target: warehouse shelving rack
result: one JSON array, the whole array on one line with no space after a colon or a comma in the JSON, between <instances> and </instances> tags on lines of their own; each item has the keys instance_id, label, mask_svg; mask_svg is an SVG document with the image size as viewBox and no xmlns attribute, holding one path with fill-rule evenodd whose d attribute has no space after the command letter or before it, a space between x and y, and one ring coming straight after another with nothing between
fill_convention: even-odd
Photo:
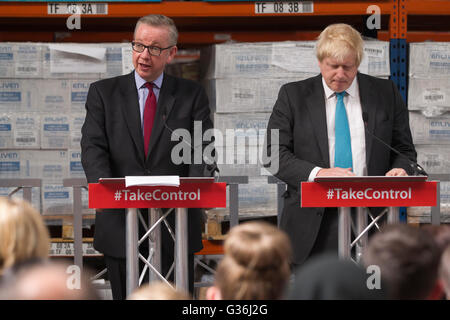
<instances>
[{"instance_id":1,"label":"warehouse shelving rack","mask_svg":"<svg viewBox=\"0 0 450 320\"><path fill-rule=\"evenodd\" d=\"M130 41L132 37L132 30L137 19L145 14L156 13L164 14L174 19L180 31L179 44L180 48L191 48L229 41L244 42L296 40L314 40L326 25L337 22L343 22L351 24L361 31L365 29L368 5L377 5L380 9L382 29L376 32L376 36L379 40L390 41L391 71L391 79L395 81L406 102L407 88L407 43L417 41L450 41L450 33L447 20L450 16L450 1L446 0L335 0L312 0L314 8L313 13L269 14L259 14L255 12L255 3L251 1L214 2L196 1L128 2L103 2L108 5L108 15L81 15L81 30L67 30L66 21L69 15L54 15L48 13L48 2L13 2L0 0L0 41L67 42L113 42ZM104 3L100 0L93 2Z\"/></svg>"}]
</instances>

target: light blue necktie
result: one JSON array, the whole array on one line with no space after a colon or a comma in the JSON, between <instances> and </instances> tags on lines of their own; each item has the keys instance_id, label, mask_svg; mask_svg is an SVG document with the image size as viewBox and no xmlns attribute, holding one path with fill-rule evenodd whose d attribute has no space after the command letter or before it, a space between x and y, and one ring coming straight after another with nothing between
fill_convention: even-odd
<instances>
[{"instance_id":1,"label":"light blue necktie","mask_svg":"<svg viewBox=\"0 0 450 320\"><path fill-rule=\"evenodd\" d=\"M351 142L349 125L346 111L344 101L345 91L336 94L337 100L336 108L335 127L335 158L334 167L347 168L352 168L352 157Z\"/></svg>"}]
</instances>

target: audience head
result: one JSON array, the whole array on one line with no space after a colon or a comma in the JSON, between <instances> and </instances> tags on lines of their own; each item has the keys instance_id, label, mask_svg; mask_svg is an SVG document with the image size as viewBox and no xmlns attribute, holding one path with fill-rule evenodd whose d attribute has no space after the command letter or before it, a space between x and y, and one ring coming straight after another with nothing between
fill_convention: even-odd
<instances>
[{"instance_id":1,"label":"audience head","mask_svg":"<svg viewBox=\"0 0 450 320\"><path fill-rule=\"evenodd\" d=\"M291 249L289 239L285 233L271 224L264 222L247 222L232 228L227 235L224 245L224 257L218 265L215 277L215 286L208 289L207 294L207 299L223 299L232 300L251 299L255 300L280 299L290 276L290 269Z\"/></svg>"},{"instance_id":2,"label":"audience head","mask_svg":"<svg viewBox=\"0 0 450 320\"><path fill-rule=\"evenodd\" d=\"M0 276L7 269L25 263L29 260L44 259L48 258L49 244L49 236L48 231L40 215L29 203L24 200L14 198L0 197Z\"/></svg>"},{"instance_id":3,"label":"audience head","mask_svg":"<svg viewBox=\"0 0 450 320\"><path fill-rule=\"evenodd\" d=\"M381 277L385 280L389 290L389 298L394 299L425 299L429 297L437 283L438 270L440 258L439 248L430 234L420 228L413 227L405 224L397 224L395 225L388 225L370 239L369 244L363 255L363 261L366 266L375 265L379 267L381 272Z\"/></svg>"},{"instance_id":4,"label":"audience head","mask_svg":"<svg viewBox=\"0 0 450 320\"><path fill-rule=\"evenodd\" d=\"M294 300L378 300L386 298L386 291L381 281L373 283L369 278L371 274L366 272L361 266L350 260L339 259L336 255L327 254L323 254L314 257L298 269L296 270L294 284L288 289L287 299Z\"/></svg>"},{"instance_id":5,"label":"audience head","mask_svg":"<svg viewBox=\"0 0 450 320\"><path fill-rule=\"evenodd\" d=\"M16 275L14 283L12 283L6 288L7 292L7 299L16 300L97 300L98 296L91 283L86 268L82 272L74 266L63 263L52 263L48 262L33 265L21 269Z\"/></svg>"},{"instance_id":6,"label":"audience head","mask_svg":"<svg viewBox=\"0 0 450 320\"><path fill-rule=\"evenodd\" d=\"M164 282L159 281L144 285L136 289L128 298L128 300L191 300L189 294L176 289L172 286Z\"/></svg>"},{"instance_id":7,"label":"audience head","mask_svg":"<svg viewBox=\"0 0 450 320\"><path fill-rule=\"evenodd\" d=\"M450 244L444 251L441 257L440 268L439 273L439 277L441 280L442 284L447 300L450 300Z\"/></svg>"},{"instance_id":8,"label":"audience head","mask_svg":"<svg viewBox=\"0 0 450 320\"><path fill-rule=\"evenodd\" d=\"M441 252L442 253L450 244L450 225L426 225L422 227L422 229L429 232L433 237Z\"/></svg>"}]
</instances>

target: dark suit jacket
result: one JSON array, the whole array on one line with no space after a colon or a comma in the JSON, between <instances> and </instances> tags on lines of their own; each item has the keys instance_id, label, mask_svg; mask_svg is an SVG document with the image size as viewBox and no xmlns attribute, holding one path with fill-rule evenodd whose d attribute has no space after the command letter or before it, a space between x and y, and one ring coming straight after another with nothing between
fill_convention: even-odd
<instances>
[{"instance_id":1,"label":"dark suit jacket","mask_svg":"<svg viewBox=\"0 0 450 320\"><path fill-rule=\"evenodd\" d=\"M280 92L269 121L267 133L272 129L279 129L279 171L273 174L281 180L287 183L287 190L284 196L284 208L280 223L281 228L287 232L290 237L294 251L293 263L300 264L308 257L318 233L325 208L300 208L300 183L307 180L312 169L317 166L329 169L329 154L325 102L325 95L322 83L322 75L302 81L289 83L281 87ZM357 74L362 111L368 114L368 130L411 159L416 160L416 154L410 131L408 111L396 87L392 81L380 79L363 74ZM408 173L412 173L408 162L391 151L385 146L375 140L366 132L366 159L368 175L383 175L392 168L404 168ZM271 145L269 133L267 147L269 153Z\"/></svg>"},{"instance_id":2,"label":"dark suit jacket","mask_svg":"<svg viewBox=\"0 0 450 320\"><path fill-rule=\"evenodd\" d=\"M180 141L171 141L171 130L182 128L189 130L193 139L194 120L202 121L202 131L212 128L208 99L203 88L195 82L173 77L165 74L161 88L149 148L149 156L145 159L144 142L141 125L137 88L135 84L134 72L126 75L98 81L90 85L86 105L86 118L82 130L81 149L82 164L89 183L96 183L99 178L152 175L203 176L204 165L174 164L171 160L171 149ZM107 210L96 213L94 247L99 251L113 257L125 257L125 216L123 210ZM201 210L189 210L189 242L190 252L201 250Z\"/></svg>"}]
</instances>

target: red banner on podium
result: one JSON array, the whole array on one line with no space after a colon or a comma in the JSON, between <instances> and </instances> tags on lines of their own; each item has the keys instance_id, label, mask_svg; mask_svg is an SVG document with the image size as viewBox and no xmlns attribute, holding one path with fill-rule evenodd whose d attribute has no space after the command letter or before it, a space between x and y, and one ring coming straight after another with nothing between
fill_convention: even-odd
<instances>
[{"instance_id":1,"label":"red banner on podium","mask_svg":"<svg viewBox=\"0 0 450 320\"><path fill-rule=\"evenodd\" d=\"M94 183L89 185L89 207L94 209L107 208L207 208L226 207L226 183L182 183L179 187L165 186L136 186L126 188L124 184L120 183Z\"/></svg>"},{"instance_id":2,"label":"red banner on podium","mask_svg":"<svg viewBox=\"0 0 450 320\"><path fill-rule=\"evenodd\" d=\"M412 182L400 181L395 183L389 182L307 182L301 182L301 207L389 207L412 206L436 206L437 200L436 188L437 188L436 182L430 181Z\"/></svg>"}]
</instances>

